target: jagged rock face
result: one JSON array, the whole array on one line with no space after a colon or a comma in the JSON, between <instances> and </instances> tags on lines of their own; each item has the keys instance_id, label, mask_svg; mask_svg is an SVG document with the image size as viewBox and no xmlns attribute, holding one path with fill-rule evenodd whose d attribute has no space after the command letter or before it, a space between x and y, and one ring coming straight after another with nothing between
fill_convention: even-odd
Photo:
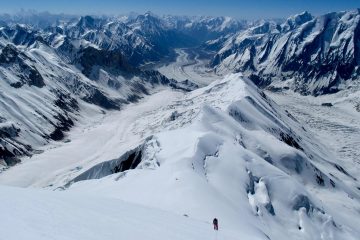
<instances>
[{"instance_id":1,"label":"jagged rock face","mask_svg":"<svg viewBox=\"0 0 360 240\"><path fill-rule=\"evenodd\" d=\"M29 59L25 55L20 52L13 45L9 44L1 51L0 57L0 65L8 70L12 69L12 70L16 71L20 81L14 82L10 84L15 88L18 88L27 83L29 86L35 86L39 88L45 86L44 79L36 68L36 67L31 64Z\"/></svg>"},{"instance_id":2,"label":"jagged rock face","mask_svg":"<svg viewBox=\"0 0 360 240\"><path fill-rule=\"evenodd\" d=\"M37 32L32 29L31 28L16 24L15 26L7 26L7 25L0 29L0 37L12 42L13 44L18 45L30 45L35 42L39 35L38 36Z\"/></svg>"},{"instance_id":3,"label":"jagged rock face","mask_svg":"<svg viewBox=\"0 0 360 240\"><path fill-rule=\"evenodd\" d=\"M245 72L249 75L255 75L256 83L260 85L266 85L278 80L294 79L292 88L300 93L317 95L337 92L341 89L340 84L348 80L356 78L359 72L360 26L360 14L359 10L345 12L331 13L314 18L306 12L290 18L281 25L271 22L267 22L230 37L222 44L221 48L212 61L211 65L221 72L228 70Z\"/></svg>"},{"instance_id":4,"label":"jagged rock face","mask_svg":"<svg viewBox=\"0 0 360 240\"><path fill-rule=\"evenodd\" d=\"M94 67L101 67L105 69L109 72L114 72L115 74L126 73L130 73L134 71L134 68L129 65L124 58L120 52L116 51L109 51L98 49L91 47L87 47L87 48L80 50L78 54L79 56L75 61L81 65L83 74L90 78L94 77L98 77L99 73L98 70L100 69L95 70Z\"/></svg>"}]
</instances>

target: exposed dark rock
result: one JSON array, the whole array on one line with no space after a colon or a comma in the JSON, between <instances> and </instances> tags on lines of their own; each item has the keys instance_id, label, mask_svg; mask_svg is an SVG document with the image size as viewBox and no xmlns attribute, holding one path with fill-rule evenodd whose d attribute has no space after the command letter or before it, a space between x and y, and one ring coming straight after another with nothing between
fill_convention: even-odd
<instances>
[{"instance_id":1,"label":"exposed dark rock","mask_svg":"<svg viewBox=\"0 0 360 240\"><path fill-rule=\"evenodd\" d=\"M331 185L333 186L331 187L335 187L336 186L335 182L331 179L329 180Z\"/></svg>"},{"instance_id":2,"label":"exposed dark rock","mask_svg":"<svg viewBox=\"0 0 360 240\"><path fill-rule=\"evenodd\" d=\"M8 124L10 125L5 125L0 127L0 138L13 138L17 137L20 131L20 129L15 127L13 124Z\"/></svg>"},{"instance_id":3,"label":"exposed dark rock","mask_svg":"<svg viewBox=\"0 0 360 240\"><path fill-rule=\"evenodd\" d=\"M169 118L169 121L173 121L177 119L180 115L178 112L179 111L175 111L173 112L172 112Z\"/></svg>"},{"instance_id":4,"label":"exposed dark rock","mask_svg":"<svg viewBox=\"0 0 360 240\"><path fill-rule=\"evenodd\" d=\"M286 133L282 132L280 132L280 140L282 141L288 145L297 149L303 151L303 149L295 139L290 135Z\"/></svg>"},{"instance_id":5,"label":"exposed dark rock","mask_svg":"<svg viewBox=\"0 0 360 240\"><path fill-rule=\"evenodd\" d=\"M115 173L123 172L131 169L135 169L138 166L142 159L142 153L144 145L140 145L140 146L123 154L118 158L97 164L88 170L84 172L78 176L68 183L65 187L69 186L73 183L80 181L92 179L99 179Z\"/></svg>"},{"instance_id":6,"label":"exposed dark rock","mask_svg":"<svg viewBox=\"0 0 360 240\"><path fill-rule=\"evenodd\" d=\"M29 154L32 150L31 146L23 144L17 141L16 138L18 137L21 130L12 124L8 123L10 124L3 124L0 128L0 160L4 161L9 168L9 166L13 166L16 164L20 162L20 161L19 157L23 155L29 155Z\"/></svg>"},{"instance_id":7,"label":"exposed dark rock","mask_svg":"<svg viewBox=\"0 0 360 240\"><path fill-rule=\"evenodd\" d=\"M339 171L349 177L356 181L357 179L347 172L343 167L338 164L334 164L334 167Z\"/></svg>"},{"instance_id":8,"label":"exposed dark rock","mask_svg":"<svg viewBox=\"0 0 360 240\"><path fill-rule=\"evenodd\" d=\"M356 111L360 112L360 103L357 103L355 106Z\"/></svg>"},{"instance_id":9,"label":"exposed dark rock","mask_svg":"<svg viewBox=\"0 0 360 240\"><path fill-rule=\"evenodd\" d=\"M169 86L175 89L177 89L189 92L199 88L200 87L196 84L188 80L185 80L181 82L178 82L174 80L170 80Z\"/></svg>"},{"instance_id":10,"label":"exposed dark rock","mask_svg":"<svg viewBox=\"0 0 360 240\"><path fill-rule=\"evenodd\" d=\"M260 178L253 175L251 171L248 171L249 180L249 184L247 186L247 193L253 195L255 194L255 184L260 182ZM264 206L267 211L272 215L275 216L275 211L271 202L269 202Z\"/></svg>"},{"instance_id":11,"label":"exposed dark rock","mask_svg":"<svg viewBox=\"0 0 360 240\"><path fill-rule=\"evenodd\" d=\"M131 169L135 169L141 161L142 157L142 152L140 151L136 151L138 152L132 152L125 160L121 162L112 169L112 173L116 173L125 171Z\"/></svg>"},{"instance_id":12,"label":"exposed dark rock","mask_svg":"<svg viewBox=\"0 0 360 240\"><path fill-rule=\"evenodd\" d=\"M290 111L286 110L285 111L288 117L292 119L294 121L298 123L300 122L290 113L288 112ZM302 129L305 131L306 131L304 128Z\"/></svg>"},{"instance_id":13,"label":"exposed dark rock","mask_svg":"<svg viewBox=\"0 0 360 240\"><path fill-rule=\"evenodd\" d=\"M58 127L56 126L54 131L50 134L50 138L55 141L59 141L63 139L64 138L64 134L62 130L61 131L61 127Z\"/></svg>"},{"instance_id":14,"label":"exposed dark rock","mask_svg":"<svg viewBox=\"0 0 360 240\"><path fill-rule=\"evenodd\" d=\"M272 204L271 203L267 203L265 206L265 207L270 214L274 216L275 216L275 211Z\"/></svg>"},{"instance_id":15,"label":"exposed dark rock","mask_svg":"<svg viewBox=\"0 0 360 240\"><path fill-rule=\"evenodd\" d=\"M73 120L70 117L62 115L58 114L60 115L55 116L55 117L58 121L57 125L54 125L55 129L49 136L52 140L59 141L63 139L64 137L64 131L69 131L70 129L74 124Z\"/></svg>"},{"instance_id":16,"label":"exposed dark rock","mask_svg":"<svg viewBox=\"0 0 360 240\"><path fill-rule=\"evenodd\" d=\"M23 86L24 84L21 82L15 82L17 83L12 83L9 85L15 88L19 88Z\"/></svg>"},{"instance_id":17,"label":"exposed dark rock","mask_svg":"<svg viewBox=\"0 0 360 240\"><path fill-rule=\"evenodd\" d=\"M79 106L77 100L70 95L71 94L66 94L60 91L54 90L53 91L59 99L55 100L54 104L64 111L69 112L77 111L79 110Z\"/></svg>"},{"instance_id":18,"label":"exposed dark rock","mask_svg":"<svg viewBox=\"0 0 360 240\"><path fill-rule=\"evenodd\" d=\"M136 69L130 66L120 51L109 51L101 49L97 49L92 47L88 47L83 49L78 53L78 57L74 62L80 64L82 68L82 72L88 77L92 79L97 78L98 73L99 69L96 70L95 67L98 66L115 75L132 73Z\"/></svg>"},{"instance_id":19,"label":"exposed dark rock","mask_svg":"<svg viewBox=\"0 0 360 240\"><path fill-rule=\"evenodd\" d=\"M132 94L128 96L126 100L129 102L133 102L131 103L138 102L141 98L141 97L137 95L133 94Z\"/></svg>"},{"instance_id":20,"label":"exposed dark rock","mask_svg":"<svg viewBox=\"0 0 360 240\"><path fill-rule=\"evenodd\" d=\"M0 160L3 160L8 167L13 166L21 161L18 157L25 155L30 156L30 153L32 150L31 146L23 144L17 141L16 138L10 137L11 138L4 137L0 137Z\"/></svg>"},{"instance_id":21,"label":"exposed dark rock","mask_svg":"<svg viewBox=\"0 0 360 240\"><path fill-rule=\"evenodd\" d=\"M39 73L35 67L31 67L33 68L29 68L29 73L28 77L29 79L28 83L31 87L32 85L40 88L44 86L45 86L44 80L40 73Z\"/></svg>"},{"instance_id":22,"label":"exposed dark rock","mask_svg":"<svg viewBox=\"0 0 360 240\"><path fill-rule=\"evenodd\" d=\"M316 181L320 186L324 186L325 184L324 180L321 174L316 174Z\"/></svg>"},{"instance_id":23,"label":"exposed dark rock","mask_svg":"<svg viewBox=\"0 0 360 240\"><path fill-rule=\"evenodd\" d=\"M253 176L252 172L248 171L249 179L249 183L247 189L247 193L249 193L253 195L254 193L255 195L255 183L258 183L260 179L261 178L259 178L255 176Z\"/></svg>"},{"instance_id":24,"label":"exposed dark rock","mask_svg":"<svg viewBox=\"0 0 360 240\"><path fill-rule=\"evenodd\" d=\"M349 173L341 166L337 164L334 164L334 167L338 170L346 175L349 175Z\"/></svg>"},{"instance_id":25,"label":"exposed dark rock","mask_svg":"<svg viewBox=\"0 0 360 240\"><path fill-rule=\"evenodd\" d=\"M11 152L7 149L5 147L5 149L0 146L0 159L3 159L5 162L7 166L13 166L20 162L20 161L16 156L15 154Z\"/></svg>"},{"instance_id":26,"label":"exposed dark rock","mask_svg":"<svg viewBox=\"0 0 360 240\"><path fill-rule=\"evenodd\" d=\"M331 103L323 103L320 105L328 107L332 107L334 105Z\"/></svg>"},{"instance_id":27,"label":"exposed dark rock","mask_svg":"<svg viewBox=\"0 0 360 240\"><path fill-rule=\"evenodd\" d=\"M12 83L11 86L15 88L19 88L26 83L30 86L35 86L40 88L45 86L44 79L35 67L30 65L24 61L25 59L29 60L29 58L22 53L18 51L16 47L8 43L2 50L0 57L0 65L3 65L7 67L13 67L16 69L20 70L18 77L20 78L21 82Z\"/></svg>"},{"instance_id":28,"label":"exposed dark rock","mask_svg":"<svg viewBox=\"0 0 360 240\"><path fill-rule=\"evenodd\" d=\"M83 97L82 99L87 102L97 105L105 109L112 110L120 110L120 107L122 103L127 103L123 100L118 100L117 102L109 98L103 93L99 90L94 88L91 94L91 95Z\"/></svg>"},{"instance_id":29,"label":"exposed dark rock","mask_svg":"<svg viewBox=\"0 0 360 240\"><path fill-rule=\"evenodd\" d=\"M15 46L11 44L8 44L3 48L1 53L0 56L0 64L5 64L14 63L17 59L19 54Z\"/></svg>"},{"instance_id":30,"label":"exposed dark rock","mask_svg":"<svg viewBox=\"0 0 360 240\"><path fill-rule=\"evenodd\" d=\"M306 209L306 213L309 213L310 209L312 212L313 207L312 204L307 196L303 195L297 195L293 201L293 210L297 210L297 212L300 208L304 208Z\"/></svg>"}]
</instances>

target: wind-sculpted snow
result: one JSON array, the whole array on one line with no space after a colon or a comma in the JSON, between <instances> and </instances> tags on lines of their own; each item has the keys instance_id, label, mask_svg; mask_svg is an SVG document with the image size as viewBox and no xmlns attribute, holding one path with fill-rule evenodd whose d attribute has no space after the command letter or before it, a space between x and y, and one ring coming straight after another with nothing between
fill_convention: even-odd
<instances>
[{"instance_id":1,"label":"wind-sculpted snow","mask_svg":"<svg viewBox=\"0 0 360 240\"><path fill-rule=\"evenodd\" d=\"M318 142L290 115L279 108L271 99L261 92L247 79L236 73L214 82L208 86L189 93L169 92L154 94L144 101L107 116L95 126L83 132L79 129L69 136L70 141L29 159L21 164L0 174L0 183L18 186L36 186L87 194L94 193L105 198L117 198L147 206L161 209L207 221L215 216L221 221L221 226L237 233L241 236L251 233L255 239L356 239L358 232L359 191L348 184L350 180L347 174L333 176L335 161L324 146ZM60 163L55 165L50 162Z\"/></svg>"},{"instance_id":2,"label":"wind-sculpted snow","mask_svg":"<svg viewBox=\"0 0 360 240\"><path fill-rule=\"evenodd\" d=\"M310 94L317 95L333 93L345 88L347 82L358 78L359 72L359 43L360 15L358 9L352 11L332 13L314 18L307 12L291 17L282 24L271 22L266 22L230 36L225 39L221 38L217 41L209 41L208 48L217 48L218 52L213 59L211 65L216 68L217 72L238 71L247 73L258 86L267 86L275 82L289 80L286 86L303 94Z\"/></svg>"},{"instance_id":3,"label":"wind-sculpted snow","mask_svg":"<svg viewBox=\"0 0 360 240\"><path fill-rule=\"evenodd\" d=\"M106 196L117 197L128 201L189 215L201 219L210 219L215 216L222 220L222 224L234 227L244 224L244 220L258 227L271 239L322 239L356 239L358 232L355 222L360 221L355 212L359 207L359 192L346 185L339 179L332 177L329 173L335 170L331 158L327 155L325 147L314 141L311 135L303 129L299 123L290 117L265 95L257 90L248 80L241 80L238 75L233 75L186 95L183 101L165 107L161 110L144 116L139 122L153 122L161 114L162 120L151 126L151 130L139 128L139 124L135 122L134 133L141 131L142 137L152 133L159 147L153 156L160 165L156 168L137 168L120 173L110 172L100 180L82 181L72 184L69 190L82 192L93 191ZM177 114L173 119L165 118L167 112L176 110ZM283 135L296 139L296 145L284 140ZM344 209L343 202L353 210L340 213L339 209ZM347 221L349 213L352 219L356 219L354 223ZM98 169L99 163L90 169ZM336 195L338 200L331 199Z\"/></svg>"}]
</instances>

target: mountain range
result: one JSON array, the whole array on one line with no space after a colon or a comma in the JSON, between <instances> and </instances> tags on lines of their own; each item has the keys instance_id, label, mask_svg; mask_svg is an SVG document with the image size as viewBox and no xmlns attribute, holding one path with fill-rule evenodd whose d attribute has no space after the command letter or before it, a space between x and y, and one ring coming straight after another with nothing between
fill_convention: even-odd
<instances>
[{"instance_id":1,"label":"mountain range","mask_svg":"<svg viewBox=\"0 0 360 240\"><path fill-rule=\"evenodd\" d=\"M13 228L20 224L46 227L29 227L28 239L46 239L57 231L56 239L118 239L117 231L125 239L156 239L192 239L211 238L209 223L215 215L220 221L219 239L349 239L357 239L359 235L360 187L357 148L352 150L345 160L338 157L327 143L332 139L323 139L298 117L302 112L290 112L271 98L288 97L287 102L302 98L317 105L307 105L309 120L318 108L343 116L352 124L344 128L334 118L328 125L346 133L356 146L356 123L352 120L359 117L360 95L359 81L360 45L360 9L331 13L316 17L306 12L285 19L248 21L225 17L158 16L152 13L117 16L82 16L41 14L17 15L0 15L0 193L0 211L9 221L4 224L6 230L0 230L0 239L20 239L26 234ZM42 212L57 213L53 223ZM153 214L155 223L150 223L144 214ZM18 208L7 208L15 198ZM126 224L117 226L118 215ZM76 222L84 228L74 232ZM84 231L98 225L99 231ZM40 199L31 197L32 190ZM329 98L332 102L320 102Z\"/></svg>"},{"instance_id":2,"label":"mountain range","mask_svg":"<svg viewBox=\"0 0 360 240\"><path fill-rule=\"evenodd\" d=\"M265 86L277 81L285 81L290 80L287 85L292 89L303 94L319 95L333 93L345 88L347 83L358 79L360 58L359 52L360 46L360 10L332 13L317 17L305 12L291 17L281 24L269 21L230 36L207 43L209 48L216 48L217 52L210 64L220 72L228 70L246 72L258 85Z\"/></svg>"}]
</instances>

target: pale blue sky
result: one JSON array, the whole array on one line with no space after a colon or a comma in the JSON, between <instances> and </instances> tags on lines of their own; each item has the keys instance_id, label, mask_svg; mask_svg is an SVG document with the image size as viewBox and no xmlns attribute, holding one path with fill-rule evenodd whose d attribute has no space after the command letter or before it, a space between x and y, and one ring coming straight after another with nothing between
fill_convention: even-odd
<instances>
[{"instance_id":1,"label":"pale blue sky","mask_svg":"<svg viewBox=\"0 0 360 240\"><path fill-rule=\"evenodd\" d=\"M86 14L116 14L127 13L131 11L142 13L149 11L159 14L194 15L213 15L211 16L223 15L232 16L240 18L263 18L284 17L298 13L306 10L315 15L323 14L327 12L354 9L360 7L360 0L183 0L179 1L163 0L68 0L0 0L0 12L13 13L22 10L20 9L42 11L49 11L53 13Z\"/></svg>"}]
</instances>

